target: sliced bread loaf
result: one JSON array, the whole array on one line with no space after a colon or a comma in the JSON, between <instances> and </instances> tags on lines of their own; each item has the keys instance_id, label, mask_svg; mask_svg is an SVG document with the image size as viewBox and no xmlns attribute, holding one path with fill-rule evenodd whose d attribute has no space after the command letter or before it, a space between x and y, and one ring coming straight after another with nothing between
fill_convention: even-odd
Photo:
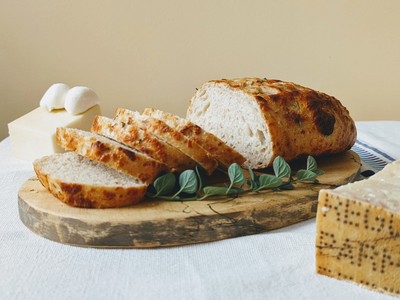
<instances>
[{"instance_id":1,"label":"sliced bread loaf","mask_svg":"<svg viewBox=\"0 0 400 300\"><path fill-rule=\"evenodd\" d=\"M243 156L214 135L204 130L199 126L187 120L176 115L151 108L147 108L143 110L143 115L147 115L163 121L172 128L178 131L187 137L193 140L209 152L213 156L217 159L220 169L227 170L231 164L235 163L242 165L246 160Z\"/></svg>"},{"instance_id":2,"label":"sliced bread loaf","mask_svg":"<svg viewBox=\"0 0 400 300\"><path fill-rule=\"evenodd\" d=\"M146 194L147 185L131 176L125 174L98 162L86 158L74 152L67 152L60 154L55 154L37 159L33 162L34 169L41 184L52 194L61 201L71 206L91 208L108 208L125 206L134 204L142 200Z\"/></svg>"},{"instance_id":3,"label":"sliced bread loaf","mask_svg":"<svg viewBox=\"0 0 400 300\"><path fill-rule=\"evenodd\" d=\"M179 150L184 153L192 159L205 171L207 175L211 175L218 165L217 161L212 156L209 152L192 140L186 137L181 133L172 128L162 121L152 117L140 114L140 113L121 108L117 108L114 120L130 125L134 125L146 131L150 134L162 140L175 147Z\"/></svg>"},{"instance_id":4,"label":"sliced bread loaf","mask_svg":"<svg viewBox=\"0 0 400 300\"><path fill-rule=\"evenodd\" d=\"M197 164L195 161L176 148L161 140L151 135L134 125L130 125L120 121L107 118L103 116L96 116L93 121L91 131L109 138L113 139L147 154L153 158L167 164L172 170L170 171L182 172L188 169L194 169Z\"/></svg>"},{"instance_id":5,"label":"sliced bread loaf","mask_svg":"<svg viewBox=\"0 0 400 300\"><path fill-rule=\"evenodd\" d=\"M185 118L215 135L244 156L247 160L244 164L256 169L272 166L273 159L280 155L287 161L303 157L342 152L351 148L356 139L356 127L347 110L336 98L327 95L293 83L280 81L255 78L241 78L243 79L209 81L200 86L191 100Z\"/></svg>"},{"instance_id":6,"label":"sliced bread loaf","mask_svg":"<svg viewBox=\"0 0 400 300\"><path fill-rule=\"evenodd\" d=\"M152 158L145 154L127 146L98 134L71 128L65 128L61 127L56 129L57 143L63 148L74 151L79 154L93 160L100 162L120 171L137 178L146 183L152 183L160 173L164 173L169 172L170 168L165 164Z\"/></svg>"}]
</instances>

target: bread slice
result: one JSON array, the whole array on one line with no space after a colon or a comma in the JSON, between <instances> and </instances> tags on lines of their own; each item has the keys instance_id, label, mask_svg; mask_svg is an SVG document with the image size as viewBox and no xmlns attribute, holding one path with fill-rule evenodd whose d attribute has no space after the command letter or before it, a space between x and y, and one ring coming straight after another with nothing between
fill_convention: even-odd
<instances>
[{"instance_id":1,"label":"bread slice","mask_svg":"<svg viewBox=\"0 0 400 300\"><path fill-rule=\"evenodd\" d=\"M100 162L120 171L137 178L145 183L152 183L159 174L169 172L170 168L165 164L159 161L155 160L149 156L132 148L126 146L120 143L100 135L93 133L76 129L60 127L56 129L57 143L65 149L74 151L79 154L93 160Z\"/></svg>"},{"instance_id":2,"label":"bread slice","mask_svg":"<svg viewBox=\"0 0 400 300\"><path fill-rule=\"evenodd\" d=\"M149 116L143 115L137 112L121 108L117 108L115 115L114 120L130 125L134 125L154 136L177 148L191 158L205 171L207 175L211 175L218 165L217 161L213 158L209 152L208 152L194 141L184 136L184 135L168 126L165 122Z\"/></svg>"},{"instance_id":3,"label":"bread slice","mask_svg":"<svg viewBox=\"0 0 400 300\"><path fill-rule=\"evenodd\" d=\"M187 120L176 115L151 108L145 108L142 114L150 116L163 121L172 128L178 131L187 137L193 140L210 153L218 162L220 169L227 170L231 164L235 163L242 165L246 160L243 156L214 135L204 130L199 126Z\"/></svg>"},{"instance_id":4,"label":"bread slice","mask_svg":"<svg viewBox=\"0 0 400 300\"><path fill-rule=\"evenodd\" d=\"M109 138L113 139L147 154L151 157L164 163L171 167L171 171L182 172L188 169L194 169L197 164L194 160L190 158L176 148L161 140L151 135L134 125L130 125L116 120L113 120L103 116L95 116L92 124L91 131Z\"/></svg>"},{"instance_id":5,"label":"bread slice","mask_svg":"<svg viewBox=\"0 0 400 300\"><path fill-rule=\"evenodd\" d=\"M125 174L98 162L86 158L74 152L67 152L60 154L55 154L37 159L33 163L34 169L41 184L52 194L61 201L71 206L91 208L111 208L132 205L140 201L144 198L148 185L135 178Z\"/></svg>"},{"instance_id":6,"label":"bread slice","mask_svg":"<svg viewBox=\"0 0 400 300\"><path fill-rule=\"evenodd\" d=\"M209 81L200 86L191 100L187 112L186 119L198 125L205 130L215 135L244 156L246 160L245 164L254 169L264 168L272 165L275 158L280 155L287 161L303 157L342 152L351 148L356 139L356 127L347 110L336 98L327 95L293 83L280 81L255 78L241 78L243 79Z\"/></svg>"},{"instance_id":7,"label":"bread slice","mask_svg":"<svg viewBox=\"0 0 400 300\"><path fill-rule=\"evenodd\" d=\"M316 269L317 273L343 280L351 281L361 285L365 288L397 296L400 294L400 160L387 166L380 172L368 179L343 186L333 190L321 190L319 194L317 215L316 242Z\"/></svg>"}]
</instances>

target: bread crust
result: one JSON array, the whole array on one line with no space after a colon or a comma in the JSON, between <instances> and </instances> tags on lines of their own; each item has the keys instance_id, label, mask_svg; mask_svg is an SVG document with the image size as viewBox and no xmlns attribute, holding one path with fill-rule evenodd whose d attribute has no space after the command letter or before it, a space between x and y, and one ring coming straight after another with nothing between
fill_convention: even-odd
<instances>
[{"instance_id":1,"label":"bread crust","mask_svg":"<svg viewBox=\"0 0 400 300\"><path fill-rule=\"evenodd\" d=\"M215 157L218 162L220 169L227 170L231 164L235 163L242 165L246 160L243 156L214 135L204 130L199 126L174 114L152 109L154 108L144 108L143 114L162 120L171 127L197 143L210 153L211 155Z\"/></svg>"},{"instance_id":2,"label":"bread crust","mask_svg":"<svg viewBox=\"0 0 400 300\"><path fill-rule=\"evenodd\" d=\"M147 185L143 184L133 187L128 188L115 186L116 187L109 187L86 184L78 183L71 183L55 178L50 174L43 172L40 166L43 159L47 159L44 157L34 161L33 166L36 174L43 187L45 188L58 199L68 205L76 207L93 208L113 208L132 205L137 203L144 199L147 189Z\"/></svg>"},{"instance_id":3,"label":"bread crust","mask_svg":"<svg viewBox=\"0 0 400 300\"><path fill-rule=\"evenodd\" d=\"M323 93L289 82L256 78L240 78L242 79L225 80L227 79L209 81L200 86L190 102L186 118L190 120L192 116L196 113L193 109L193 104L205 90L223 86L250 97L259 108L263 119L267 125L270 132L273 154L271 159L261 164L259 168L269 167L277 156L281 156L287 161L307 157L308 155L315 156L342 152L350 149L355 143L357 134L355 124L346 108L335 98ZM229 126L229 124L221 124L221 126ZM247 105L244 101L243 105Z\"/></svg>"},{"instance_id":4,"label":"bread crust","mask_svg":"<svg viewBox=\"0 0 400 300\"><path fill-rule=\"evenodd\" d=\"M145 131L135 126L124 123L117 120L113 120L102 116L95 116L92 124L91 131L113 139L147 154L151 157L164 163L171 167L171 172L182 172L188 169L193 169L197 166L196 162L174 147L153 136L152 136Z\"/></svg>"},{"instance_id":5,"label":"bread crust","mask_svg":"<svg viewBox=\"0 0 400 300\"><path fill-rule=\"evenodd\" d=\"M120 171L137 178L146 183L151 183L156 179L159 174L169 172L170 168L165 164L131 148L125 146L112 141L105 137L97 136L93 132L92 134L76 129L59 127L56 131L57 142L61 147L75 152L90 159L100 162Z\"/></svg>"},{"instance_id":6,"label":"bread crust","mask_svg":"<svg viewBox=\"0 0 400 300\"><path fill-rule=\"evenodd\" d=\"M161 139L180 150L192 159L205 171L207 175L211 175L218 165L217 161L203 148L195 142L169 126L164 122L153 117L147 116L142 120L135 118L134 112L119 107L116 111L114 119L129 125L134 125Z\"/></svg>"},{"instance_id":7,"label":"bread crust","mask_svg":"<svg viewBox=\"0 0 400 300\"><path fill-rule=\"evenodd\" d=\"M398 250L400 246L400 214L365 202L348 198L329 190L321 190L319 194L316 233L316 273L339 279L351 281L361 285L365 288L396 296L400 296L400 254Z\"/></svg>"}]
</instances>

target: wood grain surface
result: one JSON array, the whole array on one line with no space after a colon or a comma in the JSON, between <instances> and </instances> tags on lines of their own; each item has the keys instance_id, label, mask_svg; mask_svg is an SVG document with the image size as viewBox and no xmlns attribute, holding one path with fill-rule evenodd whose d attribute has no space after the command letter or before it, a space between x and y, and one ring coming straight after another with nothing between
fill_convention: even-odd
<instances>
[{"instance_id":1,"label":"wood grain surface","mask_svg":"<svg viewBox=\"0 0 400 300\"><path fill-rule=\"evenodd\" d=\"M354 151L349 151L340 154L317 158L318 168L324 170L325 174L319 177L319 183L297 183L292 191L263 191L257 194L253 193L234 198L215 198L198 201L167 201L159 199L147 199L135 206L113 209L90 209L71 207L61 202L44 189L36 177L33 177L23 184L18 195L18 203L20 219L28 228L38 235L57 242L76 246L106 248L140 248L174 246L213 241L264 232L283 227L315 217L317 209L318 190L325 188L333 188L353 181L358 177L360 168L360 158ZM224 173L218 172L209 179L213 186L228 180ZM306 169L306 161L301 161L290 164L293 170ZM272 169L265 169L262 173L271 173Z\"/></svg>"}]
</instances>

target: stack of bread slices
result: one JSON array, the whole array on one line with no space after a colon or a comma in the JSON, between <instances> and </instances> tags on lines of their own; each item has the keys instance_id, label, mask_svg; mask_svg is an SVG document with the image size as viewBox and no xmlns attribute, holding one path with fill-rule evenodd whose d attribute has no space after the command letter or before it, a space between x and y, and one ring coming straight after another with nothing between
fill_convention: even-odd
<instances>
[{"instance_id":1,"label":"stack of bread slices","mask_svg":"<svg viewBox=\"0 0 400 300\"><path fill-rule=\"evenodd\" d=\"M113 119L102 116L96 116L93 121L91 132L70 128L57 128L57 143L69 152L42 157L34 161L33 165L38 178L44 187L57 198L68 205L80 207L109 208L132 205L144 199L148 186L161 174L171 172L179 172L199 166L206 175L210 175L218 168L225 170L233 163L243 164L246 159L240 154L215 136L196 125L176 115L152 109L145 109L144 113L118 108Z\"/></svg>"}]
</instances>

